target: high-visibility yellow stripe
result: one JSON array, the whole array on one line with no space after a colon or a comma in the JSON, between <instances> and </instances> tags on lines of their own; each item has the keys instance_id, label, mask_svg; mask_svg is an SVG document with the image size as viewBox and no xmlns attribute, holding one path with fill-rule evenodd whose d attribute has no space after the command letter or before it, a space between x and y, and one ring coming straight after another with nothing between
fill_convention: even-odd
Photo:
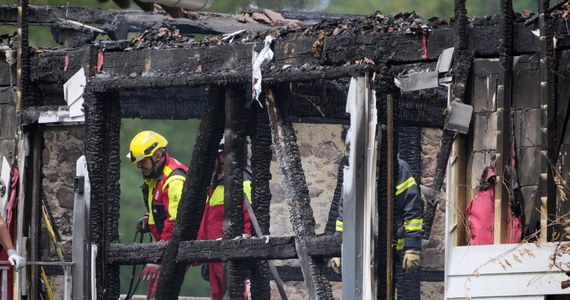
<instances>
[{"instance_id":1,"label":"high-visibility yellow stripe","mask_svg":"<svg viewBox=\"0 0 570 300\"><path fill-rule=\"evenodd\" d=\"M185 179L179 179L185 176L175 175L170 178L167 182L169 187L168 192L169 199L168 212L172 221L176 220L178 207L181 197L183 187ZM179 177L175 179L174 177ZM171 178L174 178L172 181Z\"/></svg>"},{"instance_id":2,"label":"high-visibility yellow stripe","mask_svg":"<svg viewBox=\"0 0 570 300\"><path fill-rule=\"evenodd\" d=\"M412 186L416 185L415 179L412 177L410 177L402 183L396 187L396 196L402 193L406 190Z\"/></svg>"},{"instance_id":3,"label":"high-visibility yellow stripe","mask_svg":"<svg viewBox=\"0 0 570 300\"><path fill-rule=\"evenodd\" d=\"M209 197L209 201L208 205L211 206L223 205L224 203L224 186L222 185L218 185L215 189L210 198ZM245 194L246 198L250 203L252 202L251 197L251 181L248 180L243 182L243 191Z\"/></svg>"},{"instance_id":4,"label":"high-visibility yellow stripe","mask_svg":"<svg viewBox=\"0 0 570 300\"><path fill-rule=\"evenodd\" d=\"M152 207L154 189L156 185L156 180L152 179L145 179L145 182L148 186L147 204L149 208L150 208L148 212L149 214L148 224L150 225L154 225L155 224Z\"/></svg>"},{"instance_id":5,"label":"high-visibility yellow stripe","mask_svg":"<svg viewBox=\"0 0 570 300\"><path fill-rule=\"evenodd\" d=\"M399 238L397 241L396 251L397 250L399 251L404 249L404 238Z\"/></svg>"},{"instance_id":6,"label":"high-visibility yellow stripe","mask_svg":"<svg viewBox=\"0 0 570 300\"><path fill-rule=\"evenodd\" d=\"M343 221L339 220L336 220L336 231L339 232L343 232Z\"/></svg>"},{"instance_id":7,"label":"high-visibility yellow stripe","mask_svg":"<svg viewBox=\"0 0 570 300\"><path fill-rule=\"evenodd\" d=\"M420 219L414 219L408 220L404 222L404 227L406 231L417 231L422 230L423 224L423 219L419 218Z\"/></svg>"}]
</instances>

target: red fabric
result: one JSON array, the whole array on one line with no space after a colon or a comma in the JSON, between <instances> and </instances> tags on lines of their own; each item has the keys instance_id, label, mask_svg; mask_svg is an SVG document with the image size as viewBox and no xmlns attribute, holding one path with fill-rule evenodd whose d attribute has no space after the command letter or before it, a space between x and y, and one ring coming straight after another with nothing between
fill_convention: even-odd
<instances>
[{"instance_id":1,"label":"red fabric","mask_svg":"<svg viewBox=\"0 0 570 300\"><path fill-rule=\"evenodd\" d=\"M222 201L222 205L218 205L210 206L210 198L208 198L205 207L203 216L199 230L197 240L213 240L223 237L224 206ZM244 234L251 234L251 227L250 216L244 202L243 206L244 224ZM211 188L210 196L214 193L215 189L224 189L224 185L219 185L212 189Z\"/></svg>"},{"instance_id":2,"label":"red fabric","mask_svg":"<svg viewBox=\"0 0 570 300\"><path fill-rule=\"evenodd\" d=\"M209 278L210 282L211 300L223 300L223 274L224 268L223 263L219 262L214 263L209 263Z\"/></svg>"},{"instance_id":3,"label":"red fabric","mask_svg":"<svg viewBox=\"0 0 570 300\"><path fill-rule=\"evenodd\" d=\"M476 196L469 204L467 210L471 235L471 245L489 245L494 243L494 203L495 193L494 184L487 190L477 192Z\"/></svg>"},{"instance_id":4,"label":"red fabric","mask_svg":"<svg viewBox=\"0 0 570 300\"><path fill-rule=\"evenodd\" d=\"M475 197L469 204L467 208L467 212L471 236L470 245L489 245L494 244L495 201L495 168L488 168L485 172L482 177L481 183L489 183L488 189L478 191ZM509 210L509 217L507 231L507 243L519 243L522 238L522 223L520 217L512 216Z\"/></svg>"}]
</instances>

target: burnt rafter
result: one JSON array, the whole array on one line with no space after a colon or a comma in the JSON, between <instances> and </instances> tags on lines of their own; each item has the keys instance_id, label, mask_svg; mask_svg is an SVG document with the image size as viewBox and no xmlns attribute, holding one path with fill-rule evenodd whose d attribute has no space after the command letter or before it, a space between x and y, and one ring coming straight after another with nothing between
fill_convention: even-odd
<instances>
[{"instance_id":1,"label":"burnt rafter","mask_svg":"<svg viewBox=\"0 0 570 300\"><path fill-rule=\"evenodd\" d=\"M176 259L177 263L195 263L219 261L240 260L252 261L282 259L294 259L299 258L296 251L296 236L270 237L246 239L197 241L181 241ZM141 264L151 262L161 262L167 243L147 243L135 244L112 243L107 252L107 258L110 263L124 265ZM313 257L328 257L340 255L342 239L342 235L323 235L305 238L307 253Z\"/></svg>"},{"instance_id":2,"label":"burnt rafter","mask_svg":"<svg viewBox=\"0 0 570 300\"><path fill-rule=\"evenodd\" d=\"M287 119L285 103L276 98L273 92L270 88L266 94L266 102L276 156L278 161L286 200L289 204L290 216L295 234L295 249L300 260L303 274L310 299L333 299L332 291L329 281L323 273L323 260L309 254L307 238L315 236L315 221L310 203L309 193L302 167L301 160L294 130L291 123Z\"/></svg>"}]
</instances>

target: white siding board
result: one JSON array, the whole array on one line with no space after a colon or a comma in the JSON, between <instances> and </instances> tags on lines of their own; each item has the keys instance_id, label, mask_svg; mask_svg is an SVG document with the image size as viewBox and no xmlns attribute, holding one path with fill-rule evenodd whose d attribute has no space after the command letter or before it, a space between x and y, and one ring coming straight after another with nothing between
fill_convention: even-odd
<instances>
[{"instance_id":1,"label":"white siding board","mask_svg":"<svg viewBox=\"0 0 570 300\"><path fill-rule=\"evenodd\" d=\"M561 290L560 282L570 278L557 268L552 266L552 258L559 246L550 243L539 246L532 244L507 244L483 246L474 246L454 247L450 248L446 270L446 299L459 299L487 297L515 297L519 299L523 296L539 296L561 294L570 294L570 290ZM557 264L565 266L570 262L570 254L557 257Z\"/></svg>"}]
</instances>

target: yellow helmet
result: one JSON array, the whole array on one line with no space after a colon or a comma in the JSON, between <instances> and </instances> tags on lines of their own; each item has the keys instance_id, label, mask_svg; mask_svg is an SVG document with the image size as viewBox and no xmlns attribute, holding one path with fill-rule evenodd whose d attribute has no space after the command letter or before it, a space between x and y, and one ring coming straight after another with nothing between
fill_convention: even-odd
<instances>
[{"instance_id":1,"label":"yellow helmet","mask_svg":"<svg viewBox=\"0 0 570 300\"><path fill-rule=\"evenodd\" d=\"M134 164L137 163L147 157L152 157L156 150L167 146L168 142L163 136L153 131L145 130L137 134L132 140L130 144L130 150L126 157Z\"/></svg>"}]
</instances>

